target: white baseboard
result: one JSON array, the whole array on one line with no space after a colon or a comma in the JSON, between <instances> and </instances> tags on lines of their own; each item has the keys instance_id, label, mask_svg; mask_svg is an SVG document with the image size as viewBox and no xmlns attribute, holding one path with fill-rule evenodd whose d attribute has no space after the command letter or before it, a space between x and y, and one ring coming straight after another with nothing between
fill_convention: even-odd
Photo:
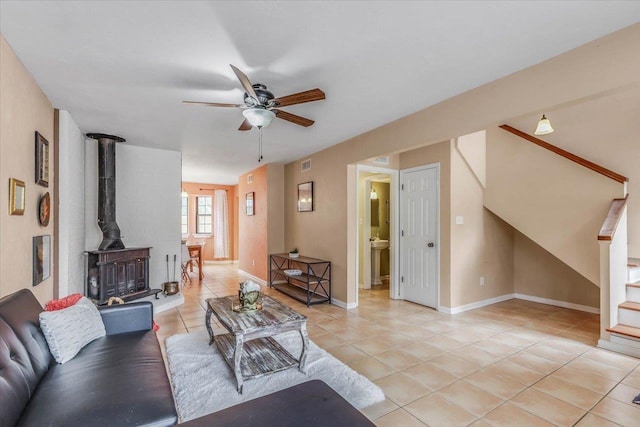
<instances>
[{"instance_id":1,"label":"white baseboard","mask_svg":"<svg viewBox=\"0 0 640 427\"><path fill-rule=\"evenodd\" d=\"M507 294L500 296L456 307L452 307L438 306L438 310L446 314L455 314L483 307L501 302L515 298L514 294Z\"/></svg>"},{"instance_id":2,"label":"white baseboard","mask_svg":"<svg viewBox=\"0 0 640 427\"><path fill-rule=\"evenodd\" d=\"M267 281L264 280L250 274L240 269L238 269L238 273L245 276L259 284L263 286L267 286Z\"/></svg>"},{"instance_id":3,"label":"white baseboard","mask_svg":"<svg viewBox=\"0 0 640 427\"><path fill-rule=\"evenodd\" d=\"M560 307L572 309L596 314L600 314L600 310L599 308L567 302L538 297L524 294L514 293L515 298L533 302L545 304Z\"/></svg>"},{"instance_id":4,"label":"white baseboard","mask_svg":"<svg viewBox=\"0 0 640 427\"><path fill-rule=\"evenodd\" d=\"M346 303L340 300L333 298L331 299L331 303L341 308L348 309L352 309L357 308L357 304L355 302L353 303Z\"/></svg>"},{"instance_id":5,"label":"white baseboard","mask_svg":"<svg viewBox=\"0 0 640 427\"><path fill-rule=\"evenodd\" d=\"M636 348L626 345L613 342L601 339L598 342L598 347L608 350L638 358L640 358L640 349Z\"/></svg>"},{"instance_id":6,"label":"white baseboard","mask_svg":"<svg viewBox=\"0 0 640 427\"><path fill-rule=\"evenodd\" d=\"M239 260L204 260L203 263L206 264L220 265L225 264L238 264L239 262Z\"/></svg>"}]
</instances>

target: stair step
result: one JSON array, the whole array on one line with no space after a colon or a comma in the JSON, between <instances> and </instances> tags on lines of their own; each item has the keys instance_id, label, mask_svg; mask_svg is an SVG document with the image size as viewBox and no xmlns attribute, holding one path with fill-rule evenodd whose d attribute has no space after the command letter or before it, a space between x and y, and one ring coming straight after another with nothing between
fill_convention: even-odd
<instances>
[{"instance_id":1,"label":"stair step","mask_svg":"<svg viewBox=\"0 0 640 427\"><path fill-rule=\"evenodd\" d=\"M621 324L640 328L640 303L630 301L626 301L618 306L618 322Z\"/></svg>"},{"instance_id":2,"label":"stair step","mask_svg":"<svg viewBox=\"0 0 640 427\"><path fill-rule=\"evenodd\" d=\"M640 303L636 302L626 301L618 306L620 307L618 308L624 309L638 311L640 311Z\"/></svg>"},{"instance_id":3,"label":"stair step","mask_svg":"<svg viewBox=\"0 0 640 427\"><path fill-rule=\"evenodd\" d=\"M628 276L626 280L630 283L640 283L640 259L634 258L629 258L628 260L627 273Z\"/></svg>"},{"instance_id":4,"label":"stair step","mask_svg":"<svg viewBox=\"0 0 640 427\"><path fill-rule=\"evenodd\" d=\"M626 287L626 300L632 302L640 303L640 284L627 284Z\"/></svg>"},{"instance_id":5,"label":"stair step","mask_svg":"<svg viewBox=\"0 0 640 427\"><path fill-rule=\"evenodd\" d=\"M607 328L607 331L617 334L637 339L640 339L640 328L622 324L618 324L611 328Z\"/></svg>"}]
</instances>

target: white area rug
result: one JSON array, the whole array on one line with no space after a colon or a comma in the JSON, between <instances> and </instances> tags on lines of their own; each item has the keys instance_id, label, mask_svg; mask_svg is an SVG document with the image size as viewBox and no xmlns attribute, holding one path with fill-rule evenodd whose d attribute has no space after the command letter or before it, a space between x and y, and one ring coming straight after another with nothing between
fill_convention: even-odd
<instances>
[{"instance_id":1,"label":"white area rug","mask_svg":"<svg viewBox=\"0 0 640 427\"><path fill-rule=\"evenodd\" d=\"M385 398L381 389L366 378L356 372L316 345L311 341L306 364L306 375L293 368L258 378L245 381L242 396L237 393L235 377L214 344L208 346L209 336L205 331L188 334L180 334L169 337L166 341L167 355L178 412L183 422L195 418L313 379L319 379L325 382L354 406L360 409L381 401ZM299 356L302 344L299 333L294 331L281 334L273 337L295 357Z\"/></svg>"}]
</instances>

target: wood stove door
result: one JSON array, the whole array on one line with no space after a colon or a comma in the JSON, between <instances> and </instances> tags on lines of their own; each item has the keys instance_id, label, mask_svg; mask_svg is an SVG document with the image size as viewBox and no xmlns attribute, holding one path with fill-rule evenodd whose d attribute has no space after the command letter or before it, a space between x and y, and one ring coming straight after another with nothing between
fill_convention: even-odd
<instances>
[{"instance_id":1,"label":"wood stove door","mask_svg":"<svg viewBox=\"0 0 640 427\"><path fill-rule=\"evenodd\" d=\"M116 262L117 278L117 292L118 296L122 296L128 294L127 287L127 262Z\"/></svg>"},{"instance_id":2,"label":"wood stove door","mask_svg":"<svg viewBox=\"0 0 640 427\"><path fill-rule=\"evenodd\" d=\"M116 282L117 270L115 263L109 263L100 265L99 270L99 300L102 302L107 301L110 297L117 296L117 286Z\"/></svg>"},{"instance_id":3,"label":"wood stove door","mask_svg":"<svg viewBox=\"0 0 640 427\"><path fill-rule=\"evenodd\" d=\"M143 291L147 289L147 281L148 273L147 275L148 264L148 260L149 259L145 258L135 260L135 287L136 291Z\"/></svg>"}]
</instances>

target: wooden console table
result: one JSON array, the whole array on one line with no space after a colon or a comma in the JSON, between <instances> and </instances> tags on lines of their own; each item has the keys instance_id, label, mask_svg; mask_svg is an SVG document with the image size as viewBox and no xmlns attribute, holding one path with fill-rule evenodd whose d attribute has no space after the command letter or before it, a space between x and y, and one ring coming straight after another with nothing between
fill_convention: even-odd
<instances>
[{"instance_id":1,"label":"wooden console table","mask_svg":"<svg viewBox=\"0 0 640 427\"><path fill-rule=\"evenodd\" d=\"M326 302L331 302L331 262L324 260L309 257L301 256L294 258L290 257L288 253L270 255L270 265L269 286L295 299L304 303L308 306L315 304ZM299 270L301 274L292 274L287 270Z\"/></svg>"}]
</instances>

